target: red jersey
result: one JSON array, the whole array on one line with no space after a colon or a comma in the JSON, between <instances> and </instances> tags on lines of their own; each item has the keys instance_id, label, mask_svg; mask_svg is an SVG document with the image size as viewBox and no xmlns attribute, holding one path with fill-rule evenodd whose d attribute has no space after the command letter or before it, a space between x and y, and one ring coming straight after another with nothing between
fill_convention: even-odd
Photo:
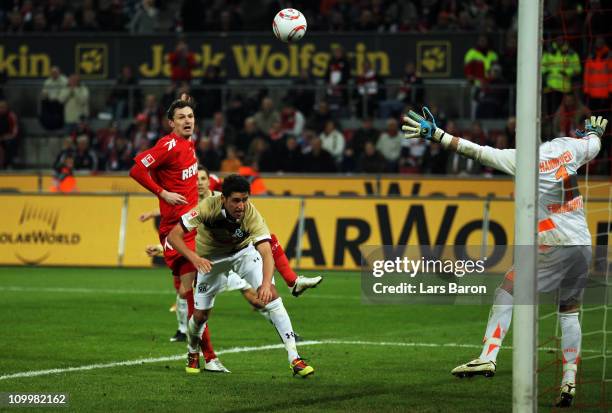
<instances>
[{"instance_id":1,"label":"red jersey","mask_svg":"<svg viewBox=\"0 0 612 413\"><path fill-rule=\"evenodd\" d=\"M161 220L159 229L160 235L165 236L179 221L181 216L197 206L198 200L197 180L198 172L198 162L192 141L172 133L161 138L154 147L137 155L134 159L136 167L131 170L130 175L142 185L157 195L164 189L169 192L174 192L184 196L188 203L184 205L171 205L159 197ZM146 177L139 176L137 168L145 167L149 172L153 182L148 185Z\"/></svg>"}]
</instances>

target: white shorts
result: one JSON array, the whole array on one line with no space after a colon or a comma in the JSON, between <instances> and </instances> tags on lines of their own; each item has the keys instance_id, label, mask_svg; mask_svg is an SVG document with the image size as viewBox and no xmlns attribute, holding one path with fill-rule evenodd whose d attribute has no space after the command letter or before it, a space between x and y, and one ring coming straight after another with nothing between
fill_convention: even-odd
<instances>
[{"instance_id":1,"label":"white shorts","mask_svg":"<svg viewBox=\"0 0 612 413\"><path fill-rule=\"evenodd\" d=\"M242 250L230 256L211 260L213 264L210 272L206 273L197 272L196 286L194 293L195 308L199 310L206 310L213 307L216 295L226 289L228 284L228 278L233 275L236 276L247 283L255 289L261 285L263 278L263 261L261 256L252 244ZM272 282L274 285L274 278Z\"/></svg>"},{"instance_id":2,"label":"white shorts","mask_svg":"<svg viewBox=\"0 0 612 413\"><path fill-rule=\"evenodd\" d=\"M590 264L592 257L592 250L590 246L557 246L555 247L547 247L541 250L538 254L538 268L537 281L538 291L544 293L559 291L559 304L576 304L580 302L588 279ZM506 275L506 279L514 280L514 267Z\"/></svg>"},{"instance_id":3,"label":"white shorts","mask_svg":"<svg viewBox=\"0 0 612 413\"><path fill-rule=\"evenodd\" d=\"M250 284L245 280L232 271L230 271L225 288L221 291L223 292L239 290L242 291L252 288Z\"/></svg>"}]
</instances>

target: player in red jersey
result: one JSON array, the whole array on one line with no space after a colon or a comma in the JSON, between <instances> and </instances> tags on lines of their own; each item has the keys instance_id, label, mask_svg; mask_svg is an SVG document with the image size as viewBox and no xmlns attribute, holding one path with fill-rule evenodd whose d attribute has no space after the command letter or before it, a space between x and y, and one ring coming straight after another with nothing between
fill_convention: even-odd
<instances>
[{"instance_id":1,"label":"player in red jersey","mask_svg":"<svg viewBox=\"0 0 612 413\"><path fill-rule=\"evenodd\" d=\"M179 221L181 216L197 206L198 202L198 163L191 137L195 126L193 103L190 97L184 94L179 99L174 101L166 112L172 132L159 140L154 147L140 153L134 158L135 164L130 171L130 176L158 197L161 217L159 229L160 242L164 249L164 260L174 275L180 277L179 295L188 301L188 317L193 313L194 301L192 287L196 272L196 268L169 245L166 240L168 233ZM202 335L202 349L206 361L205 370L224 372L228 372L215 355L207 328ZM189 248L195 249L195 234L186 234L184 240Z\"/></svg>"}]
</instances>

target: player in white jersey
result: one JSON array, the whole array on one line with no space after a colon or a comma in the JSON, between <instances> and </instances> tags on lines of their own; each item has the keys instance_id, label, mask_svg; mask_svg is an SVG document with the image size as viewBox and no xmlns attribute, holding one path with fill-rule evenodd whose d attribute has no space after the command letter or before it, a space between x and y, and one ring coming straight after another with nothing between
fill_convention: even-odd
<instances>
[{"instance_id":1,"label":"player in white jersey","mask_svg":"<svg viewBox=\"0 0 612 413\"><path fill-rule=\"evenodd\" d=\"M577 364L580 358L581 334L578 313L591 259L591 237L585 217L582 197L579 193L576 176L579 168L594 158L601 148L600 139L603 135L608 121L600 117L592 117L585 121L585 130L578 133L578 138L563 137L541 144L539 151L539 176L538 233L539 252L538 257L538 291L545 292L559 290L559 319L562 331L563 373L559 398L555 403L557 407L570 407L575 394ZM424 117L412 111L405 117L403 129L407 138L423 138L438 143L445 148L511 175L516 173L516 149L497 149L487 146L482 146L461 138L450 135L436 126L435 120L427 108L423 108ZM514 272L512 268L506 275L504 282L496 291L485 334L483 350L477 359L454 368L451 373L459 377L467 377L475 375L494 376L496 368L496 359L505 335L509 328L512 316Z\"/></svg>"}]
</instances>

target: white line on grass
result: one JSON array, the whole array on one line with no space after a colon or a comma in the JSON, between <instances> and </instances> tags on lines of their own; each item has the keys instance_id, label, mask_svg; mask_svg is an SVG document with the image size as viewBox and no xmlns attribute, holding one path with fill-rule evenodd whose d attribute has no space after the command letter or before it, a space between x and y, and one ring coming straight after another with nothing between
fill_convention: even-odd
<instances>
[{"instance_id":1,"label":"white line on grass","mask_svg":"<svg viewBox=\"0 0 612 413\"><path fill-rule=\"evenodd\" d=\"M127 289L108 289L86 288L50 287L34 287L12 286L0 286L0 292L4 291L9 292L37 292L60 293L71 293L94 294L115 294L119 295L123 294L134 295L167 295L171 293L171 290L149 290ZM358 296L348 296L320 294L313 298L318 299L331 299L354 300L359 300L362 298Z\"/></svg>"},{"instance_id":2,"label":"white line on grass","mask_svg":"<svg viewBox=\"0 0 612 413\"><path fill-rule=\"evenodd\" d=\"M185 354L179 355L131 360L74 367L29 371L8 374L0 376L0 380L41 376L72 372L128 366L180 360L184 358ZM430 343L408 342L380 342L349 340L315 340L299 342L298 346L306 346L327 344L348 345L383 346L407 347L446 348L476 348L480 349L483 346L479 345L452 343ZM217 355L259 351L284 348L283 344L244 347L235 347L223 350L217 351ZM556 350L555 348L540 348L539 351L545 351ZM582 352L601 353L597 351L583 349ZM509 345L508 349L512 349Z\"/></svg>"}]
</instances>

